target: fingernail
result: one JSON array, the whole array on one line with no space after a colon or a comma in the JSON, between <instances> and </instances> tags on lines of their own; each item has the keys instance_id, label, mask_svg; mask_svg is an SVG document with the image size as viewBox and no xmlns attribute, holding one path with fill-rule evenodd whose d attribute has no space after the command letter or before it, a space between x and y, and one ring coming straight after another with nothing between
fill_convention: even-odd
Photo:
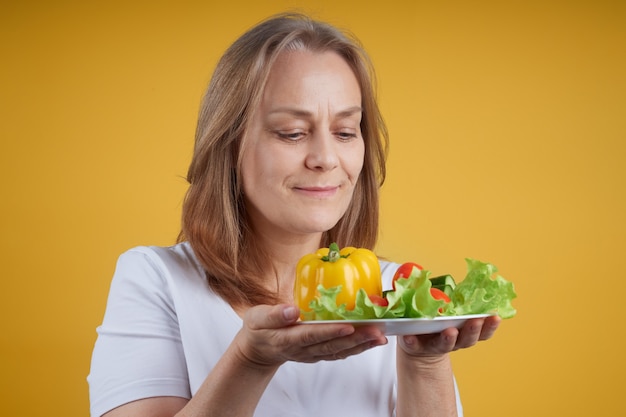
<instances>
[{"instance_id":1,"label":"fingernail","mask_svg":"<svg viewBox=\"0 0 626 417\"><path fill-rule=\"evenodd\" d=\"M374 341L370 342L370 347L374 347L386 345L388 342L387 338L386 337L383 339L378 339Z\"/></svg>"},{"instance_id":2,"label":"fingernail","mask_svg":"<svg viewBox=\"0 0 626 417\"><path fill-rule=\"evenodd\" d=\"M300 312L298 308L291 306L289 306L283 309L283 315L285 319L286 320L290 321L294 320L299 317Z\"/></svg>"},{"instance_id":3,"label":"fingernail","mask_svg":"<svg viewBox=\"0 0 626 417\"><path fill-rule=\"evenodd\" d=\"M346 336L351 334L354 333L354 328L352 327L346 327L341 329L340 329L338 333L339 336Z\"/></svg>"}]
</instances>

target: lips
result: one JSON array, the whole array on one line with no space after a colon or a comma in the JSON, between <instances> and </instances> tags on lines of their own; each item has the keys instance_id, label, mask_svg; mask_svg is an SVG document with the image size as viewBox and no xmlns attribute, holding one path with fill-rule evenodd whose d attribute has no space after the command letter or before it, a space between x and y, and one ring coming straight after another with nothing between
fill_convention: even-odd
<instances>
[{"instance_id":1,"label":"lips","mask_svg":"<svg viewBox=\"0 0 626 417\"><path fill-rule=\"evenodd\" d=\"M295 191L301 194L316 198L326 198L331 197L335 195L339 189L339 186L298 186L293 188Z\"/></svg>"}]
</instances>

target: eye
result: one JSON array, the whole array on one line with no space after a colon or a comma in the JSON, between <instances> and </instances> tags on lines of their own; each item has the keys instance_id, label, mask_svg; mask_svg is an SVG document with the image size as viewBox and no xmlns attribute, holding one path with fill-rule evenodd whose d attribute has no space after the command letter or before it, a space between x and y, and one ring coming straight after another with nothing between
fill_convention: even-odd
<instances>
[{"instance_id":1,"label":"eye","mask_svg":"<svg viewBox=\"0 0 626 417\"><path fill-rule=\"evenodd\" d=\"M303 131L299 130L293 130L291 131L277 131L275 132L277 136L281 139L288 141L297 141L302 139L307 134Z\"/></svg>"},{"instance_id":2,"label":"eye","mask_svg":"<svg viewBox=\"0 0 626 417\"><path fill-rule=\"evenodd\" d=\"M337 132L336 135L340 140L344 141L348 141L352 139L357 138L358 136L356 131L349 129L351 130L342 130Z\"/></svg>"}]
</instances>

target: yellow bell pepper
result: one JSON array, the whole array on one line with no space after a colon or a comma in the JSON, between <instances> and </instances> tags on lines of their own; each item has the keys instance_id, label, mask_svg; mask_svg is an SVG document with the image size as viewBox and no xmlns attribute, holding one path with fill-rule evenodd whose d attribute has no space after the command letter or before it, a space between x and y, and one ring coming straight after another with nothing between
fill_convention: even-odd
<instances>
[{"instance_id":1,"label":"yellow bell pepper","mask_svg":"<svg viewBox=\"0 0 626 417\"><path fill-rule=\"evenodd\" d=\"M294 290L295 303L304 311L310 311L309 304L318 294L317 288L320 284L325 288L341 286L341 290L336 299L338 306L345 303L348 310L354 309L356 296L359 289L363 288L368 295L382 295L381 273L378 258L372 251L362 248L347 247L340 249L336 243L332 243L328 248L321 248L314 253L303 256L299 261L296 268L296 276Z\"/></svg>"}]
</instances>

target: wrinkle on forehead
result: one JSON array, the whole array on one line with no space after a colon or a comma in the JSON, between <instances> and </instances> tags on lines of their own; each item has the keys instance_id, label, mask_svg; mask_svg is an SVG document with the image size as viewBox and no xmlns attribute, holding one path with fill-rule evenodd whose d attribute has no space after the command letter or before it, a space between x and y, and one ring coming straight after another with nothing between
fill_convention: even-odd
<instances>
[{"instance_id":1,"label":"wrinkle on forehead","mask_svg":"<svg viewBox=\"0 0 626 417\"><path fill-rule=\"evenodd\" d=\"M333 51L313 52L306 50L282 52L272 67L261 98L261 106L265 107L269 114L283 112L297 116L306 117L323 111L334 117L344 118L362 112L362 100L360 87L357 78L352 69L342 56ZM306 71L299 71L301 66L306 66ZM333 67L332 71L328 71L328 66ZM333 94L340 90L341 94ZM326 65L316 65L322 62Z\"/></svg>"}]
</instances>

